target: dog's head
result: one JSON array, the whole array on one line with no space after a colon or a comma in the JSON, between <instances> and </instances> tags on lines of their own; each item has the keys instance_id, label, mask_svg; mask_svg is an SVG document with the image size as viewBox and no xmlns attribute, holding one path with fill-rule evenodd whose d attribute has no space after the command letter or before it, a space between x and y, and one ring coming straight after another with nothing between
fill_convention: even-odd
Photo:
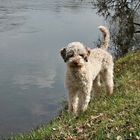
<instances>
[{"instance_id":1,"label":"dog's head","mask_svg":"<svg viewBox=\"0 0 140 140\"><path fill-rule=\"evenodd\" d=\"M69 66L75 68L79 68L85 65L86 62L87 64L90 53L90 49L84 46L82 43L78 42L73 42L71 43L70 43L65 47L60 50L61 55L64 60L64 63L65 61L68 65Z\"/></svg>"}]
</instances>

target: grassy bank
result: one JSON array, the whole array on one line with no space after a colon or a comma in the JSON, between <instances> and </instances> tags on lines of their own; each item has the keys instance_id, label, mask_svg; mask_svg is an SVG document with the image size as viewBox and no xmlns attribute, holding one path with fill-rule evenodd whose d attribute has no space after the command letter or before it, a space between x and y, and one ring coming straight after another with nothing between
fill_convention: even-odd
<instances>
[{"instance_id":1,"label":"grassy bank","mask_svg":"<svg viewBox=\"0 0 140 140\"><path fill-rule=\"evenodd\" d=\"M87 111L78 117L73 115L69 115L65 110L56 118L46 126L45 125L41 127L26 134L19 134L18 136L9 138L9 140L50 140L90 140L112 140L116 139L118 140L129 139L133 140L138 139L140 140L140 51L135 52L127 54L127 55L120 59L115 63L115 88L113 97L108 97L103 93L100 97L93 99Z\"/></svg>"}]
</instances>

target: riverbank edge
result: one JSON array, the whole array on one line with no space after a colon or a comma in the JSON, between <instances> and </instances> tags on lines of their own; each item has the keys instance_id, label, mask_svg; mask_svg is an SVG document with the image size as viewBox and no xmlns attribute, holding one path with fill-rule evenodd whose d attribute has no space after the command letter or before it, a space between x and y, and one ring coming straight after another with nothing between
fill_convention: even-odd
<instances>
[{"instance_id":1,"label":"riverbank edge","mask_svg":"<svg viewBox=\"0 0 140 140\"><path fill-rule=\"evenodd\" d=\"M38 128L33 130L28 133L23 134L19 134L16 136L8 138L8 140L66 140L87 140L85 139L92 140L112 140L117 139L121 140L126 139L140 139L140 50L129 53L115 62L114 74L115 87L113 96L109 97L104 94L105 91L103 89L103 94L99 97L93 99L87 111L79 116L78 117L67 113L65 108L57 117L52 120L49 124L41 126Z\"/></svg>"}]
</instances>

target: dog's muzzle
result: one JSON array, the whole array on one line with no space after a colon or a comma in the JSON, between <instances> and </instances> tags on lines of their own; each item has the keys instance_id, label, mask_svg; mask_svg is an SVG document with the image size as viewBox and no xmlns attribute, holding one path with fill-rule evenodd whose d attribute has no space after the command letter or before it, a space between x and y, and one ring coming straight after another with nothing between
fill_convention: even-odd
<instances>
[{"instance_id":1,"label":"dog's muzzle","mask_svg":"<svg viewBox=\"0 0 140 140\"><path fill-rule=\"evenodd\" d=\"M71 61L69 64L70 67L75 68L81 68L83 65L84 64L80 62L80 59L76 59L76 60Z\"/></svg>"}]
</instances>

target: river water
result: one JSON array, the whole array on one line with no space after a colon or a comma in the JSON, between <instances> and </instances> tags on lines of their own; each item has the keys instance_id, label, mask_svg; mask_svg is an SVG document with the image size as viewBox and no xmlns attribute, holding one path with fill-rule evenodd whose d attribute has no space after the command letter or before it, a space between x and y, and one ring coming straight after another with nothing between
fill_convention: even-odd
<instances>
[{"instance_id":1,"label":"river water","mask_svg":"<svg viewBox=\"0 0 140 140\"><path fill-rule=\"evenodd\" d=\"M88 46L95 47L93 42L97 40L100 34L97 28L98 26L103 24L103 19L97 15L95 10L92 9L92 5L88 2L86 3L74 0L0 0L0 136L7 136L21 132L25 132L42 124L49 122L58 113L62 106L62 102L68 97L64 85L64 75L66 67L59 53L59 50L70 42L75 41L80 41Z\"/></svg>"}]
</instances>

